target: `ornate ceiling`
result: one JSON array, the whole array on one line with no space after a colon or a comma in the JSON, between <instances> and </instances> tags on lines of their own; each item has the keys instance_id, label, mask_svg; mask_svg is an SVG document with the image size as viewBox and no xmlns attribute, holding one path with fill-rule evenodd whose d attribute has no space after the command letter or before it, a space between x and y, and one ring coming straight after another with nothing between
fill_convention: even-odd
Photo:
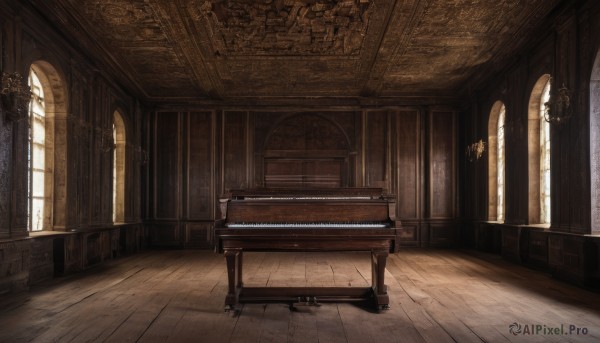
<instances>
[{"instance_id":1,"label":"ornate ceiling","mask_svg":"<svg viewBox=\"0 0 600 343\"><path fill-rule=\"evenodd\" d=\"M456 94L472 80L494 66L502 66L560 0L245 0L29 0L51 21L84 48L101 55L101 61L114 71L120 81L147 101L182 101L198 99L246 99L302 97L351 97L430 96Z\"/></svg>"}]
</instances>

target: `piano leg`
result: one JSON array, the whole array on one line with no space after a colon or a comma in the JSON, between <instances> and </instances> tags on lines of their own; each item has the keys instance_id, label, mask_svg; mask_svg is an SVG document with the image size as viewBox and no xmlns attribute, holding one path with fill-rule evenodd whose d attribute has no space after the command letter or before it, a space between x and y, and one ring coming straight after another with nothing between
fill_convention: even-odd
<instances>
[{"instance_id":1,"label":"piano leg","mask_svg":"<svg viewBox=\"0 0 600 343\"><path fill-rule=\"evenodd\" d=\"M239 302L239 295L243 286L242 277L242 259L243 253L241 249L225 249L224 254L227 263L228 285L228 293L225 300L225 311L235 310Z\"/></svg>"},{"instance_id":2,"label":"piano leg","mask_svg":"<svg viewBox=\"0 0 600 343\"><path fill-rule=\"evenodd\" d=\"M372 251L371 255L372 259L372 288L373 290L375 303L378 310L389 309L389 297L387 293L387 287L384 281L386 264L388 255L389 255L388 251Z\"/></svg>"}]
</instances>

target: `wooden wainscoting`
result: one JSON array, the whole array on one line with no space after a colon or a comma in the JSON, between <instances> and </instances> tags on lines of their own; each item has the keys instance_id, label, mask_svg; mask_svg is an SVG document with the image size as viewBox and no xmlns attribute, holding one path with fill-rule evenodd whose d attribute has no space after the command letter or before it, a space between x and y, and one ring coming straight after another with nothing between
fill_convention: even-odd
<instances>
[{"instance_id":1,"label":"wooden wainscoting","mask_svg":"<svg viewBox=\"0 0 600 343\"><path fill-rule=\"evenodd\" d=\"M117 226L78 232L56 232L46 231L32 234L32 236L23 240L29 246L27 250L28 254L27 272L29 285L33 285L57 276L72 274L123 255L128 255L141 251L145 246L145 234L141 224L126 224Z\"/></svg>"},{"instance_id":2,"label":"wooden wainscoting","mask_svg":"<svg viewBox=\"0 0 600 343\"><path fill-rule=\"evenodd\" d=\"M477 250L501 255L504 259L550 273L555 277L582 286L600 288L600 237L596 236L574 234L554 231L534 225L513 225L494 222L479 222L472 225L463 225L461 236L470 235L475 237L476 246L465 246Z\"/></svg>"}]
</instances>

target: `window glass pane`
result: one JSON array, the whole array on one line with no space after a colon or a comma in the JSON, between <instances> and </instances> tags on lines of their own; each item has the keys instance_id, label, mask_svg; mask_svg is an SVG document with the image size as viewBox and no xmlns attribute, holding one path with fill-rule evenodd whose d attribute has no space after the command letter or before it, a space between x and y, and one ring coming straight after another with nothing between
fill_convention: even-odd
<instances>
[{"instance_id":1,"label":"window glass pane","mask_svg":"<svg viewBox=\"0 0 600 343\"><path fill-rule=\"evenodd\" d=\"M113 222L121 222L125 220L125 203L125 160L126 138L126 131L122 115L118 111L114 113L112 130L114 147L113 154Z\"/></svg>"},{"instance_id":2,"label":"window glass pane","mask_svg":"<svg viewBox=\"0 0 600 343\"><path fill-rule=\"evenodd\" d=\"M35 170L41 170L43 171L45 167L44 164L44 154L45 156L44 146L34 145L33 145L31 150L32 154L31 167Z\"/></svg>"},{"instance_id":3,"label":"window glass pane","mask_svg":"<svg viewBox=\"0 0 600 343\"><path fill-rule=\"evenodd\" d=\"M545 103L549 101L550 97L550 81L548 81L543 90L540 102L540 218L540 223L549 224L551 220L550 195L550 125L544 118Z\"/></svg>"},{"instance_id":4,"label":"window glass pane","mask_svg":"<svg viewBox=\"0 0 600 343\"><path fill-rule=\"evenodd\" d=\"M44 197L44 173L41 171L36 171L34 170L32 174L32 187L31 196L34 197Z\"/></svg>"},{"instance_id":5,"label":"window glass pane","mask_svg":"<svg viewBox=\"0 0 600 343\"><path fill-rule=\"evenodd\" d=\"M113 124L113 143L115 147L115 149L113 149L113 214L113 223L116 222L117 212L117 188L118 190L117 183L117 140L116 127L114 123ZM116 112L114 116L118 115Z\"/></svg>"},{"instance_id":6,"label":"window glass pane","mask_svg":"<svg viewBox=\"0 0 600 343\"><path fill-rule=\"evenodd\" d=\"M44 188L45 180L45 124L44 96L41 83L34 70L30 68L28 83L31 88L32 94L32 99L29 113L30 123L28 157L28 198L29 202L28 211L28 225L29 229L34 231L43 229L44 208L45 192Z\"/></svg>"},{"instance_id":7,"label":"window glass pane","mask_svg":"<svg viewBox=\"0 0 600 343\"><path fill-rule=\"evenodd\" d=\"M34 120L32 126L31 131L32 129L32 141L35 143L44 144L45 142L45 132L44 123L37 120Z\"/></svg>"},{"instance_id":8,"label":"window glass pane","mask_svg":"<svg viewBox=\"0 0 600 343\"><path fill-rule=\"evenodd\" d=\"M504 135L505 115L505 107L506 106L502 105L499 115L498 119L497 134L497 186L498 188L497 193L498 197L497 202L497 221L504 221L504 211L505 207L504 202L505 197L504 196L505 164L505 139Z\"/></svg>"},{"instance_id":9,"label":"window glass pane","mask_svg":"<svg viewBox=\"0 0 600 343\"><path fill-rule=\"evenodd\" d=\"M33 198L31 204L31 211L32 217L31 230L34 231L42 230L43 228L43 211L44 203L43 199Z\"/></svg>"},{"instance_id":10,"label":"window glass pane","mask_svg":"<svg viewBox=\"0 0 600 343\"><path fill-rule=\"evenodd\" d=\"M45 112L43 102L43 98L34 95L34 96L31 102L32 112L37 114L40 115L44 115Z\"/></svg>"}]
</instances>

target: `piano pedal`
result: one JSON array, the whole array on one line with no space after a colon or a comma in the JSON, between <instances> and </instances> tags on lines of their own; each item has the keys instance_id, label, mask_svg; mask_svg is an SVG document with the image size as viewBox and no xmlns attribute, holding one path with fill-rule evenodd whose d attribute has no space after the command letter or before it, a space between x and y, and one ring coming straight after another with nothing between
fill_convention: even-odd
<instances>
[{"instance_id":1,"label":"piano pedal","mask_svg":"<svg viewBox=\"0 0 600 343\"><path fill-rule=\"evenodd\" d=\"M319 307L321 306L320 302L319 304L316 297L298 297L298 301L290 305L290 309L294 310L297 306L301 306L301 307L305 306L310 307L310 306L315 307Z\"/></svg>"}]
</instances>

